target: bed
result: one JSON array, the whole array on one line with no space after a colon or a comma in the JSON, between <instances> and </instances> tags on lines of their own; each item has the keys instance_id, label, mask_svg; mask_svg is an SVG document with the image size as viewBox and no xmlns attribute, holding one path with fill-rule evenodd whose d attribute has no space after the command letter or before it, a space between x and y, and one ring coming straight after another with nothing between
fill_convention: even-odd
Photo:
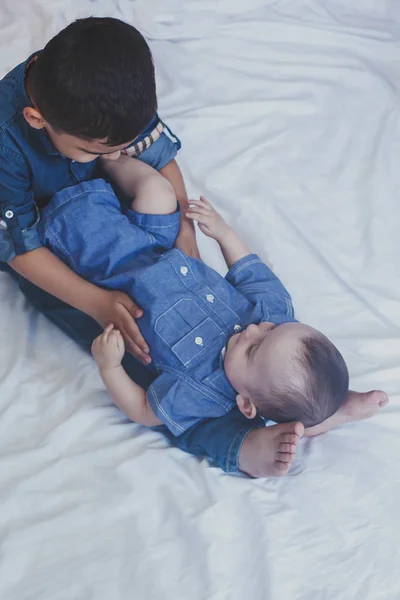
<instances>
[{"instance_id":1,"label":"bed","mask_svg":"<svg viewBox=\"0 0 400 600\"><path fill-rule=\"evenodd\" d=\"M137 26L148 38L156 61L161 115L184 142L179 160L191 195L205 194L281 277L292 294L298 318L318 328L332 338L344 354L352 373L351 386L359 390L385 389L391 404L371 420L347 425L311 441L302 441L292 470L285 479L258 480L228 476L208 463L171 448L162 436L129 423L110 402L92 360L29 306L8 276L0 272L0 600L243 600L398 600L400 596L398 532L400 528L400 268L399 204L400 176L400 6L396 0L158 0L3 0L0 9L0 75L4 74L77 16L117 16ZM212 240L198 237L203 257L222 273L224 266Z\"/></svg>"}]
</instances>

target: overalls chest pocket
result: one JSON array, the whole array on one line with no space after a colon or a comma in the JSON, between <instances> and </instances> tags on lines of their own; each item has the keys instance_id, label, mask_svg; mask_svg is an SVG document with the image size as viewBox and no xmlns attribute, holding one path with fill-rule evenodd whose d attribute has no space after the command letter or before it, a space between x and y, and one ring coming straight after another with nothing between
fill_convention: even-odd
<instances>
[{"instance_id":1,"label":"overalls chest pocket","mask_svg":"<svg viewBox=\"0 0 400 600\"><path fill-rule=\"evenodd\" d=\"M155 323L155 330L157 334L185 367L190 367L192 362L196 359L220 337L222 338L224 333L221 329L194 300L186 298L180 300L158 317Z\"/></svg>"}]
</instances>

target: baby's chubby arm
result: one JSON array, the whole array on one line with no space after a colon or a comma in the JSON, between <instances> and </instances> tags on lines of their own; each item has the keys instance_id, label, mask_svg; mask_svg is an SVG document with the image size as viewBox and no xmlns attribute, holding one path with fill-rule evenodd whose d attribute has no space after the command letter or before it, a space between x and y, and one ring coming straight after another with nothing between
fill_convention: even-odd
<instances>
[{"instance_id":1,"label":"baby's chubby arm","mask_svg":"<svg viewBox=\"0 0 400 600\"><path fill-rule=\"evenodd\" d=\"M239 236L213 208L206 198L202 197L199 201L189 200L188 218L198 221L200 229L204 234L215 239L220 246L229 270L226 276L226 280L246 297L254 305L258 304L266 319L270 317L271 311L293 317L293 309L290 296L281 281L267 265L263 263L259 257L253 254Z\"/></svg>"},{"instance_id":2,"label":"baby's chubby arm","mask_svg":"<svg viewBox=\"0 0 400 600\"><path fill-rule=\"evenodd\" d=\"M251 254L250 250L235 231L230 227L222 217L202 195L199 200L189 200L189 208L185 214L189 219L197 221L200 229L205 235L214 239L218 242L226 262L229 269L236 263L243 258Z\"/></svg>"},{"instance_id":3,"label":"baby's chubby arm","mask_svg":"<svg viewBox=\"0 0 400 600\"><path fill-rule=\"evenodd\" d=\"M99 368L100 374L109 393L114 402L129 419L139 424L150 427L163 424L155 415L148 401L146 391L135 383L127 374L121 364L125 351L124 341L121 333L111 324L105 328L103 333L94 340L92 347L92 353Z\"/></svg>"}]
</instances>

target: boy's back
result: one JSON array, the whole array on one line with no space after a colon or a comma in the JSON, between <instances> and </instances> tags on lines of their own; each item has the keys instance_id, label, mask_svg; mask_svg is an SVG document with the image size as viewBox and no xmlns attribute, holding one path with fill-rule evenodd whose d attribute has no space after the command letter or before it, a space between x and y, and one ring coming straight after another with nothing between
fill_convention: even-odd
<instances>
[{"instance_id":1,"label":"boy's back","mask_svg":"<svg viewBox=\"0 0 400 600\"><path fill-rule=\"evenodd\" d=\"M3 245L0 259L5 262L11 259L15 253L19 254L40 246L40 241L35 225L39 219L38 209L46 204L58 190L92 178L95 162L79 163L65 157L55 148L44 129L33 129L23 116L23 109L31 104L25 88L25 81L27 74L32 67L38 54L36 53L13 69L0 83L0 198L4 222L7 226L10 235L2 234ZM8 252L5 251L7 239Z\"/></svg>"}]
</instances>

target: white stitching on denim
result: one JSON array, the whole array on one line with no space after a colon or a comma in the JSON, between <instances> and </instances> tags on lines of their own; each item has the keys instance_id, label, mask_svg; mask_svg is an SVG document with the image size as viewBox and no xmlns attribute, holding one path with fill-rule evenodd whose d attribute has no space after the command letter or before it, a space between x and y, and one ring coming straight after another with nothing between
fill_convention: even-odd
<instances>
[{"instance_id":1,"label":"white stitching on denim","mask_svg":"<svg viewBox=\"0 0 400 600\"><path fill-rule=\"evenodd\" d=\"M148 229L167 229L176 227L177 223L174 223L170 225L160 226L144 224L137 224L137 226L142 227ZM164 215L160 215L161 218Z\"/></svg>"},{"instance_id":2,"label":"white stitching on denim","mask_svg":"<svg viewBox=\"0 0 400 600\"><path fill-rule=\"evenodd\" d=\"M228 306L219 296L216 291L208 286L201 286L206 287L209 292L212 292L219 302L224 305L227 310L234 316L235 321L240 319L239 315ZM190 273L195 281L200 285L202 285L196 277L195 273L191 269L189 263L185 259L185 257L180 250L179 252L182 256L182 258L186 263L188 267ZM172 267L179 278L181 279L176 267L173 261L164 255L163 258L169 262ZM215 314L215 310L212 307L207 305L208 310L209 310ZM184 286L191 291L190 287L187 285L186 281L182 281ZM225 324L226 326L230 326L226 323ZM196 293L195 296L199 297ZM221 321L224 320L220 317Z\"/></svg>"},{"instance_id":3,"label":"white stitching on denim","mask_svg":"<svg viewBox=\"0 0 400 600\"><path fill-rule=\"evenodd\" d=\"M233 276L237 275L240 271L254 264L262 263L263 262L259 259L254 259L250 261L248 261L246 262L236 269L231 270L230 274Z\"/></svg>"},{"instance_id":4,"label":"white stitching on denim","mask_svg":"<svg viewBox=\"0 0 400 600\"><path fill-rule=\"evenodd\" d=\"M174 421L173 421L162 407L160 402L159 401L157 394L152 384L148 389L147 393L149 393L150 392L156 405L157 405L159 411L171 425L175 426L179 431L184 432L185 430L184 428Z\"/></svg>"},{"instance_id":5,"label":"white stitching on denim","mask_svg":"<svg viewBox=\"0 0 400 600\"><path fill-rule=\"evenodd\" d=\"M287 315L293 318L294 316L294 309L293 304L291 298L287 297L286 296L287 311Z\"/></svg>"},{"instance_id":6,"label":"white stitching on denim","mask_svg":"<svg viewBox=\"0 0 400 600\"><path fill-rule=\"evenodd\" d=\"M234 403L234 400L227 400L221 401L221 394L215 393L204 385L197 382L189 377L184 373L180 372L179 370L164 364L159 363L154 366L162 371L170 373L181 379L190 386L207 398L213 400L225 409L231 408Z\"/></svg>"},{"instance_id":7,"label":"white stitching on denim","mask_svg":"<svg viewBox=\"0 0 400 600\"><path fill-rule=\"evenodd\" d=\"M253 429L249 428L241 428L234 438L229 448L228 455L226 461L227 472L231 472L239 470L239 457L240 449L246 436ZM233 452L233 449L237 439L241 435L243 431L247 433L243 438L238 450L236 457L235 465L235 469L232 469L232 460L231 456Z\"/></svg>"},{"instance_id":8,"label":"white stitching on denim","mask_svg":"<svg viewBox=\"0 0 400 600\"><path fill-rule=\"evenodd\" d=\"M62 242L59 237L53 229L52 229L50 225L48 229L49 234L49 238L52 237L56 240L56 246L58 242L58 245L59 249L60 249L64 252L66 256L68 256L75 271L79 273L81 273L80 272L72 256Z\"/></svg>"},{"instance_id":9,"label":"white stitching on denim","mask_svg":"<svg viewBox=\"0 0 400 600\"><path fill-rule=\"evenodd\" d=\"M163 337L158 328L158 326L160 319L166 316L171 310L175 309L180 304L184 302L193 302L193 300L182 298L173 305L156 318L154 325L154 329L156 333L164 342L167 346L184 366L188 366L186 365L190 363L185 363L173 349L170 343ZM203 322L207 319L207 315L203 310L204 318ZM199 352L195 355L197 356L201 353ZM201 307L198 308L202 310Z\"/></svg>"},{"instance_id":10,"label":"white stitching on denim","mask_svg":"<svg viewBox=\"0 0 400 600\"><path fill-rule=\"evenodd\" d=\"M68 197L62 202L57 204L58 205L53 207L51 202L47 211L46 219L48 219L48 216L52 214L67 203L78 198L83 195L87 194L89 190L85 190ZM114 192L104 188L100 190L92 187L90 191L97 192L102 191L100 192L115 196ZM89 182L84 182L87 183Z\"/></svg>"}]
</instances>

